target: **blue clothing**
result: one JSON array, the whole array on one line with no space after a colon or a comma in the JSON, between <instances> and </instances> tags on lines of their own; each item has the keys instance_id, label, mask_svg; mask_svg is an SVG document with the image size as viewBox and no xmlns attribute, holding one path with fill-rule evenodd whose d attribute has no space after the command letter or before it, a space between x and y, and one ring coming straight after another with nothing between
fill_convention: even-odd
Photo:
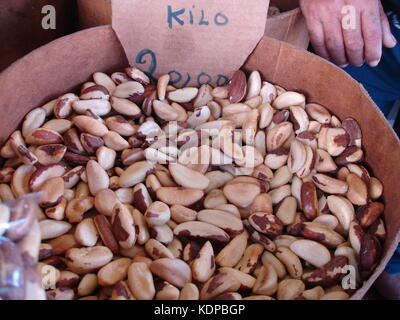
<instances>
[{"instance_id":1,"label":"blue clothing","mask_svg":"<svg viewBox=\"0 0 400 320\"><path fill-rule=\"evenodd\" d=\"M389 20L391 24L392 32L396 38L398 43L393 49L383 48L383 53L382 58L378 66L374 68L370 67L366 64L361 67L349 66L343 69L363 85L375 102L387 117L396 100L400 99L400 11L400 0L389 0L384 2L385 6ZM393 256L389 262L385 270L387 273L394 274L400 273L400 247L399 245Z\"/></svg>"},{"instance_id":2,"label":"blue clothing","mask_svg":"<svg viewBox=\"0 0 400 320\"><path fill-rule=\"evenodd\" d=\"M398 246L393 256L386 267L385 272L386 272L390 274L396 274L400 273L400 246Z\"/></svg>"},{"instance_id":3,"label":"blue clothing","mask_svg":"<svg viewBox=\"0 0 400 320\"><path fill-rule=\"evenodd\" d=\"M386 10L393 10L400 14L400 0L384 0L383 3L384 6Z\"/></svg>"}]
</instances>

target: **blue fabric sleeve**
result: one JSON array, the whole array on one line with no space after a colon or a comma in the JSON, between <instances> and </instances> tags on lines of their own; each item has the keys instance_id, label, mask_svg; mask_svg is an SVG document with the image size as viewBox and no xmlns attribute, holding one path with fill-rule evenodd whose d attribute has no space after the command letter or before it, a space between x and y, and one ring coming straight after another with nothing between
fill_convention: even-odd
<instances>
[{"instance_id":1,"label":"blue fabric sleeve","mask_svg":"<svg viewBox=\"0 0 400 320\"><path fill-rule=\"evenodd\" d=\"M392 274L396 274L400 273L400 246L398 246L393 256L386 267L385 272Z\"/></svg>"}]
</instances>

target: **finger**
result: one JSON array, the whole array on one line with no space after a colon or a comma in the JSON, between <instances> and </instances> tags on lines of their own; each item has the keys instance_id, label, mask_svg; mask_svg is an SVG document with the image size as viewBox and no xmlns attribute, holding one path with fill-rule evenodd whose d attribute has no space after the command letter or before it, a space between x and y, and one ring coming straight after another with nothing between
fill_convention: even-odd
<instances>
[{"instance_id":1,"label":"finger","mask_svg":"<svg viewBox=\"0 0 400 320\"><path fill-rule=\"evenodd\" d=\"M330 59L330 57L327 48L325 47L325 43L323 27L319 22L312 22L314 23L308 25L309 34L312 45L317 54L326 59Z\"/></svg>"},{"instance_id":2,"label":"finger","mask_svg":"<svg viewBox=\"0 0 400 320\"><path fill-rule=\"evenodd\" d=\"M332 61L342 67L347 66L348 62L345 52L344 42L342 32L341 24L339 18L338 21L334 20L334 22L330 21L324 25L323 23L325 40L325 45L328 51L330 57Z\"/></svg>"},{"instance_id":3,"label":"finger","mask_svg":"<svg viewBox=\"0 0 400 320\"><path fill-rule=\"evenodd\" d=\"M345 50L349 63L355 66L359 66L363 65L364 61L364 42L362 37L361 26L361 19L359 13L356 17L355 24L354 26L346 26L342 24L342 32L345 46Z\"/></svg>"},{"instance_id":4,"label":"finger","mask_svg":"<svg viewBox=\"0 0 400 320\"><path fill-rule=\"evenodd\" d=\"M380 16L382 31L383 42L383 46L389 48L393 48L397 43L396 39L395 38L391 32L390 25L388 21L388 19L385 13L381 3L379 4L380 8Z\"/></svg>"},{"instance_id":5,"label":"finger","mask_svg":"<svg viewBox=\"0 0 400 320\"><path fill-rule=\"evenodd\" d=\"M372 9L368 8L361 12L361 23L362 33L364 41L364 53L366 62L371 66L374 67L379 63L382 53L382 30L380 18L379 8L378 6Z\"/></svg>"}]
</instances>

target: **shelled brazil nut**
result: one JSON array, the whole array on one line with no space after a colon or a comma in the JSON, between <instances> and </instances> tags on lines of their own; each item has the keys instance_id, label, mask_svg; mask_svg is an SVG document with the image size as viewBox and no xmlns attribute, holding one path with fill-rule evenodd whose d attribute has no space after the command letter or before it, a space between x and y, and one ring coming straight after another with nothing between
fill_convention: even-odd
<instances>
[{"instance_id":1,"label":"shelled brazil nut","mask_svg":"<svg viewBox=\"0 0 400 320\"><path fill-rule=\"evenodd\" d=\"M383 214L382 183L366 168L361 129L355 119L340 120L316 101L308 101L302 93L290 91L262 80L259 72L255 71L248 76L240 70L236 71L228 85L214 88L208 84L178 89L170 84L170 75L162 75L156 83L138 69L130 67L110 75L100 72L93 73L93 81L82 84L81 92L69 92L30 112L24 119L21 129L14 132L0 150L4 164L0 171L0 199L7 201L35 191L42 191L38 216L42 237L38 249L39 262L36 267L47 290L47 299L124 300L143 299L344 299L349 297L373 271L379 261L386 234ZM354 269L354 287L340 286L350 267ZM20 239L25 232L24 225L6 232L11 240ZM11 244L5 243L0 249L8 253ZM49 280L45 273L50 271L56 276ZM17 259L9 257L9 263L18 263ZM12 218L2 215L6 223Z\"/></svg>"}]
</instances>

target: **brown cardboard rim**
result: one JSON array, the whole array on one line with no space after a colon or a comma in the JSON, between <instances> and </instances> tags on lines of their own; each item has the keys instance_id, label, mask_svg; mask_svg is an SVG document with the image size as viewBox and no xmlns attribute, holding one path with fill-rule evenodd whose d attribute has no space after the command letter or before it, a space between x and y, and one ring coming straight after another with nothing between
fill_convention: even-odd
<instances>
[{"instance_id":1,"label":"brown cardboard rim","mask_svg":"<svg viewBox=\"0 0 400 320\"><path fill-rule=\"evenodd\" d=\"M279 13L279 14L269 17L268 16L268 20L277 20L284 19L293 15L301 12L300 8L295 8L293 9Z\"/></svg>"},{"instance_id":2,"label":"brown cardboard rim","mask_svg":"<svg viewBox=\"0 0 400 320\"><path fill-rule=\"evenodd\" d=\"M127 67L128 63L125 56L120 55L123 51L117 38L111 26L101 26L93 28L87 29L62 37L36 49L27 55L12 64L0 74L0 84L4 83L15 75L23 74L20 69L29 64L29 60L39 57L44 57L46 51L54 52L63 45L77 43L83 39L91 39L87 35L99 37L103 40L111 40L117 47L112 47L113 51L122 51L114 54L113 58L118 58L118 64L124 63ZM293 56L299 55L311 63L314 61L322 62L326 72L332 70L339 73L350 81L356 83L358 90L354 94L367 99L370 105L374 107L373 112L385 126L385 130L388 129L392 139L395 138L396 152L399 153L400 147L400 141L393 129L387 123L383 114L374 103L364 88L341 69L329 62L311 53L306 52L296 47L271 38L263 37L255 50L250 56L244 67L254 64L261 63L256 53L265 52L264 47L269 45L274 46L279 46L278 58L285 50L290 50ZM351 297L352 300L357 300L362 298L382 272L397 247L400 237L400 230L398 229L390 244L385 243L386 254L380 261L373 273ZM48 97L40 96L30 102L30 109L40 106L41 103L47 102ZM4 129L11 133L17 127L16 123L20 124L21 117L12 119L13 123ZM75 83L71 83L71 89L79 85L79 80L74 79ZM8 93L11 97L15 95L14 92L9 92L1 88L0 92ZM280 61L278 61L275 70L279 68ZM100 68L96 71L107 71ZM28 70L27 73L32 73L32 70ZM111 67L111 62L106 66ZM34 71L41 70L37 67ZM91 74L86 74L87 79ZM275 74L270 77L275 78ZM64 85L69 87L69 84ZM58 94L55 91L54 95Z\"/></svg>"}]
</instances>

